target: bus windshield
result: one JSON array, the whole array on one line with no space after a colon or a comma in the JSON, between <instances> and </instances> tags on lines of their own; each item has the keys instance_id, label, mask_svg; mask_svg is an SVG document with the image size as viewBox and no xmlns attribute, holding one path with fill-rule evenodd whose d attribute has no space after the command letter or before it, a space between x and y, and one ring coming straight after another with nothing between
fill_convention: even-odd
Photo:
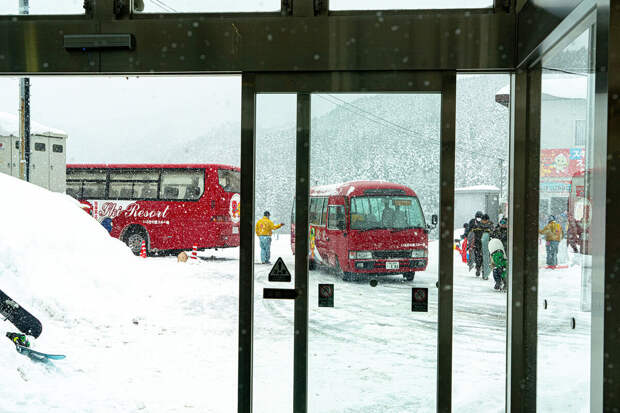
<instances>
[{"instance_id":1,"label":"bus windshield","mask_svg":"<svg viewBox=\"0 0 620 413\"><path fill-rule=\"evenodd\" d=\"M219 185L227 192L240 192L240 172L238 171L226 169L218 169L218 177Z\"/></svg>"},{"instance_id":2,"label":"bus windshield","mask_svg":"<svg viewBox=\"0 0 620 413\"><path fill-rule=\"evenodd\" d=\"M389 229L393 230L415 228L425 228L425 220L417 197L407 196L363 196L352 198L350 211L351 225L351 230Z\"/></svg>"}]
</instances>

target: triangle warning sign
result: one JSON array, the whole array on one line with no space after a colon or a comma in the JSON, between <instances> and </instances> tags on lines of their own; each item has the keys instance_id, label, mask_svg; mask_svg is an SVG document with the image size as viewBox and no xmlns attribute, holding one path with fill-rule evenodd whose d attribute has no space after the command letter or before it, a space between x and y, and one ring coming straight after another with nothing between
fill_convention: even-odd
<instances>
[{"instance_id":1,"label":"triangle warning sign","mask_svg":"<svg viewBox=\"0 0 620 413\"><path fill-rule=\"evenodd\" d=\"M279 257L272 268L268 276L268 281L273 282L291 282L291 275L289 271L281 257Z\"/></svg>"}]
</instances>

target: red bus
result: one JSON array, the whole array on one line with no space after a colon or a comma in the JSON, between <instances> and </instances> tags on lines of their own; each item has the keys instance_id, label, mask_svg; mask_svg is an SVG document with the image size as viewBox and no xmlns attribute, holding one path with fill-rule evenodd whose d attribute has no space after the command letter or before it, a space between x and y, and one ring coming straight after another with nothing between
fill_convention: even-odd
<instances>
[{"instance_id":1,"label":"red bus","mask_svg":"<svg viewBox=\"0 0 620 413\"><path fill-rule=\"evenodd\" d=\"M200 249L235 247L239 246L240 193L240 169L234 166L213 164L68 164L66 173L67 181L67 194L90 206L90 213L115 237L126 243L134 253L138 254L144 240L148 252L183 250L191 249L194 244Z\"/></svg>"},{"instance_id":2,"label":"red bus","mask_svg":"<svg viewBox=\"0 0 620 413\"><path fill-rule=\"evenodd\" d=\"M566 232L567 240L568 245L577 253L588 255L590 254L590 229L592 208L590 192L591 188L591 171L577 173L572 177L571 182L567 208L568 228Z\"/></svg>"},{"instance_id":3,"label":"red bus","mask_svg":"<svg viewBox=\"0 0 620 413\"><path fill-rule=\"evenodd\" d=\"M405 279L412 281L416 272L425 270L428 263L428 232L431 227L426 225L425 218L418 198L413 190L403 185L379 181L357 181L325 186L313 187L310 192L309 219L309 233L310 249L309 254L310 270L320 264L335 269L346 281L358 276L366 276L404 274ZM293 205L291 243L294 252L294 237L295 205ZM437 216L433 214L432 221L433 227L437 222Z\"/></svg>"}]
</instances>

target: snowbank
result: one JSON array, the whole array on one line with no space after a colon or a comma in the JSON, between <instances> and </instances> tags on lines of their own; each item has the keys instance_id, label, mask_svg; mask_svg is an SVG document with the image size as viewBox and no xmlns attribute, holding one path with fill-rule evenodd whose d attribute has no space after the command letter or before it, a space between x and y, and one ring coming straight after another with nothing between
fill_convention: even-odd
<instances>
[{"instance_id":1,"label":"snowbank","mask_svg":"<svg viewBox=\"0 0 620 413\"><path fill-rule=\"evenodd\" d=\"M110 297L125 307L132 303L131 297L124 296L125 284L131 281L132 268L141 264L123 243L109 236L105 229L81 209L78 203L67 195L55 193L0 173L0 187L3 194L10 194L11 201L0 202L0 214L3 222L0 237L0 288L27 308L42 303L47 313L43 317L54 317L69 314L77 318L86 317L90 319L105 315L106 319L115 315L101 310L110 306Z\"/></svg>"}]
</instances>

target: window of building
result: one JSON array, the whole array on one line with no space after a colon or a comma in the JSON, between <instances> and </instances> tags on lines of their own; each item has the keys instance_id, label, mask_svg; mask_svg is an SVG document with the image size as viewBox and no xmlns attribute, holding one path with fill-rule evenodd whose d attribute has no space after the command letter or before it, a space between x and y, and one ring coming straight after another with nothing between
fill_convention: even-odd
<instances>
[{"instance_id":1,"label":"window of building","mask_svg":"<svg viewBox=\"0 0 620 413\"><path fill-rule=\"evenodd\" d=\"M577 146L584 146L586 142L586 120L575 120L574 139L574 145Z\"/></svg>"}]
</instances>

